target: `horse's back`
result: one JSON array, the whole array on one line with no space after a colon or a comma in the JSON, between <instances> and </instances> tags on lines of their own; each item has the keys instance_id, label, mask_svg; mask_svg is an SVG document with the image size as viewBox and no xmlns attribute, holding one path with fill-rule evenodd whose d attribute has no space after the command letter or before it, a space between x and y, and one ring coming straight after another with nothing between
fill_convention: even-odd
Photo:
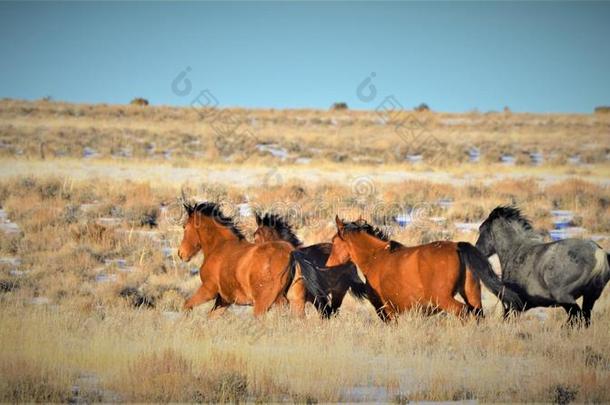
<instances>
[{"instance_id":1,"label":"horse's back","mask_svg":"<svg viewBox=\"0 0 610 405\"><path fill-rule=\"evenodd\" d=\"M424 262L431 264L433 263L437 263L439 259L445 258L447 256L452 256L459 260L456 242L448 241L436 241L425 244L416 246L404 246L396 250L389 249L389 262L395 265L395 262L402 263L416 257L420 265Z\"/></svg>"},{"instance_id":2,"label":"horse's back","mask_svg":"<svg viewBox=\"0 0 610 405\"><path fill-rule=\"evenodd\" d=\"M449 241L436 241L424 245L405 247L393 252L388 252L384 260L379 260L379 282L385 297L401 296L405 302L411 299L407 297L419 297L428 298L437 294L441 286L449 286L452 291L460 276L460 263L456 243Z\"/></svg>"},{"instance_id":3,"label":"horse's back","mask_svg":"<svg viewBox=\"0 0 610 405\"><path fill-rule=\"evenodd\" d=\"M330 255L332 248L332 244L328 243L321 243L317 244L304 247L300 248L299 251L303 252L314 264L317 268L325 268L327 260Z\"/></svg>"},{"instance_id":4,"label":"horse's back","mask_svg":"<svg viewBox=\"0 0 610 405\"><path fill-rule=\"evenodd\" d=\"M605 251L598 246L594 241L570 238L562 240L538 245L532 248L529 258L525 258L523 269L524 274L530 274L530 265L554 298L568 294L576 298L586 291L589 284L600 279L607 281L610 276L610 270Z\"/></svg>"}]
</instances>

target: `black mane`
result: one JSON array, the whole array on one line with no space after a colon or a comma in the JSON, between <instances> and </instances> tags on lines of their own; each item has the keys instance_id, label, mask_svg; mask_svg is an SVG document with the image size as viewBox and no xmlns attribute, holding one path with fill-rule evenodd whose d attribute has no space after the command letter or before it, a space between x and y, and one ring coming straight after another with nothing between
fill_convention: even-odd
<instances>
[{"instance_id":1,"label":"black mane","mask_svg":"<svg viewBox=\"0 0 610 405\"><path fill-rule=\"evenodd\" d=\"M202 202L193 204L183 203L189 217L196 212L204 216L212 218L220 224L230 229L233 234L240 240L246 239L245 237L235 223L233 219L223 214L218 204L211 202Z\"/></svg>"},{"instance_id":2,"label":"black mane","mask_svg":"<svg viewBox=\"0 0 610 405\"><path fill-rule=\"evenodd\" d=\"M363 220L357 220L359 221L345 223L343 230L343 232L359 232L363 231L370 235L380 239L384 241L389 241L389 236L382 230L378 228L374 227Z\"/></svg>"},{"instance_id":3,"label":"black mane","mask_svg":"<svg viewBox=\"0 0 610 405\"><path fill-rule=\"evenodd\" d=\"M394 240L390 240L389 242L388 249L390 252L391 253L392 253L405 247L403 244Z\"/></svg>"},{"instance_id":4,"label":"black mane","mask_svg":"<svg viewBox=\"0 0 610 405\"><path fill-rule=\"evenodd\" d=\"M515 221L522 225L524 229L529 230L533 230L533 227L531 223L522 213L519 208L512 206L498 206L492 211L484 223L488 223L491 224L494 220L499 219L504 219L510 221Z\"/></svg>"},{"instance_id":5,"label":"black mane","mask_svg":"<svg viewBox=\"0 0 610 405\"><path fill-rule=\"evenodd\" d=\"M257 214L257 222L259 222L259 226L264 226L272 228L279 234L282 240L288 242L295 247L298 247L302 245L302 243L295 234L291 227L285 219L280 216L276 214L267 213L262 217ZM258 220L260 218L260 223Z\"/></svg>"}]
</instances>

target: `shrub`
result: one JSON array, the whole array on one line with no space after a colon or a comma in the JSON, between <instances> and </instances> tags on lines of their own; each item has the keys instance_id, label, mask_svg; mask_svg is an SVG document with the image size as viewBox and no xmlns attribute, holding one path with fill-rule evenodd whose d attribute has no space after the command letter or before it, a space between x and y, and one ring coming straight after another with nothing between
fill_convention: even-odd
<instances>
[{"instance_id":1,"label":"shrub","mask_svg":"<svg viewBox=\"0 0 610 405\"><path fill-rule=\"evenodd\" d=\"M147 106L149 105L149 101L147 99L141 98L135 98L129 103L132 105L143 106Z\"/></svg>"},{"instance_id":2,"label":"shrub","mask_svg":"<svg viewBox=\"0 0 610 405\"><path fill-rule=\"evenodd\" d=\"M575 387L564 385L559 384L554 386L550 388L551 394L551 399L554 404L558 404L562 405L572 403L576 398L579 390Z\"/></svg>"},{"instance_id":3,"label":"shrub","mask_svg":"<svg viewBox=\"0 0 610 405\"><path fill-rule=\"evenodd\" d=\"M610 106L597 106L594 111L595 111L596 114L606 114L610 113Z\"/></svg>"},{"instance_id":4,"label":"shrub","mask_svg":"<svg viewBox=\"0 0 610 405\"><path fill-rule=\"evenodd\" d=\"M419 105L415 107L415 111L422 112L426 111L430 111L430 107L425 103L420 103Z\"/></svg>"},{"instance_id":5,"label":"shrub","mask_svg":"<svg viewBox=\"0 0 610 405\"><path fill-rule=\"evenodd\" d=\"M332 104L331 109L332 110L347 110L348 108L348 106L346 102L336 102Z\"/></svg>"},{"instance_id":6,"label":"shrub","mask_svg":"<svg viewBox=\"0 0 610 405\"><path fill-rule=\"evenodd\" d=\"M14 403L25 402L68 402L71 398L71 394L67 380L66 375L61 375L32 362L18 358L16 359L4 359L0 365L0 402Z\"/></svg>"}]
</instances>

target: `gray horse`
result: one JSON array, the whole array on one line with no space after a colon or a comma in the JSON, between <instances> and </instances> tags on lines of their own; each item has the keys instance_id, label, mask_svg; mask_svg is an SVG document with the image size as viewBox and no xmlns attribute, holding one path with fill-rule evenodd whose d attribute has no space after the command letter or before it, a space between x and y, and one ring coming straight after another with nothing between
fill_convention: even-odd
<instances>
[{"instance_id":1,"label":"gray horse","mask_svg":"<svg viewBox=\"0 0 610 405\"><path fill-rule=\"evenodd\" d=\"M505 316L512 310L524 311L534 307L562 306L569 315L568 323L583 319L587 327L590 323L591 311L610 277L610 256L598 245L591 241L576 239L568 239L544 244L541 236L535 233L530 223L517 208L499 206L493 210L479 228L480 234L475 246L487 257L497 253L502 269L502 283L508 288L516 292L523 301L523 308L505 308ZM575 301L583 296L582 310Z\"/></svg>"}]
</instances>

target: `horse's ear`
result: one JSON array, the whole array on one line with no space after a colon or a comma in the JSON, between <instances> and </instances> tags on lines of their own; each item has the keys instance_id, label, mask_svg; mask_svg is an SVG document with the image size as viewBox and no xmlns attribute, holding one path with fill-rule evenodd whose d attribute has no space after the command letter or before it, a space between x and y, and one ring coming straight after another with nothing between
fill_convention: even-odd
<instances>
[{"instance_id":1,"label":"horse's ear","mask_svg":"<svg viewBox=\"0 0 610 405\"><path fill-rule=\"evenodd\" d=\"M337 229L340 235L341 235L345 226L344 222L336 215L335 221L336 223Z\"/></svg>"},{"instance_id":2,"label":"horse's ear","mask_svg":"<svg viewBox=\"0 0 610 405\"><path fill-rule=\"evenodd\" d=\"M190 204L187 199L184 189L183 187L181 190L181 194L178 200L183 206L183 207L189 216L193 213L194 209L194 205Z\"/></svg>"},{"instance_id":3,"label":"horse's ear","mask_svg":"<svg viewBox=\"0 0 610 405\"><path fill-rule=\"evenodd\" d=\"M363 214L360 214L358 220L356 222L359 224L365 224L366 222L362 215Z\"/></svg>"},{"instance_id":4,"label":"horse's ear","mask_svg":"<svg viewBox=\"0 0 610 405\"><path fill-rule=\"evenodd\" d=\"M257 226L259 226L260 227L262 223L262 220L261 216L259 212L255 212L255 217Z\"/></svg>"},{"instance_id":5,"label":"horse's ear","mask_svg":"<svg viewBox=\"0 0 610 405\"><path fill-rule=\"evenodd\" d=\"M186 201L181 199L179 199L179 201L182 205L188 216L189 216L193 213L194 209L194 206Z\"/></svg>"}]
</instances>

